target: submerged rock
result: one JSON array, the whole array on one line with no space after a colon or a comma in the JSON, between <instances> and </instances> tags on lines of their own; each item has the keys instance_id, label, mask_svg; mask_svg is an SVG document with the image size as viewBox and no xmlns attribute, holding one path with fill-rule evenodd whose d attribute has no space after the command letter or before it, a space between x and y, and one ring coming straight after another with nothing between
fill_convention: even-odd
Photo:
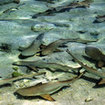
<instances>
[{"instance_id":1,"label":"submerged rock","mask_svg":"<svg viewBox=\"0 0 105 105\"><path fill-rule=\"evenodd\" d=\"M49 23L41 23L39 24L35 24L35 25L31 27L31 31L32 30L35 32L39 31L43 32L48 31L52 29L55 29L57 27L53 24Z\"/></svg>"}]
</instances>

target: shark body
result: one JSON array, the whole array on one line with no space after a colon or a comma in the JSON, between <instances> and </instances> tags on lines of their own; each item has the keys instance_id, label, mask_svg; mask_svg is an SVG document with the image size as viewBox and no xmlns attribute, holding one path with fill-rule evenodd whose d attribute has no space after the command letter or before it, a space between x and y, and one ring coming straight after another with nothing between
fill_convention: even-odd
<instances>
[{"instance_id":1,"label":"shark body","mask_svg":"<svg viewBox=\"0 0 105 105\"><path fill-rule=\"evenodd\" d=\"M43 69L44 68L52 70L50 71L60 70L65 71L69 71L71 68L71 70L75 70L78 68L73 68L69 66L64 65L55 63L48 63L41 61L17 61L19 62L14 62L13 65L24 66L26 66L35 70L36 67L36 71L38 67L39 68Z\"/></svg>"},{"instance_id":2,"label":"shark body","mask_svg":"<svg viewBox=\"0 0 105 105\"><path fill-rule=\"evenodd\" d=\"M40 45L41 45L43 41L42 41L44 34L45 33L42 33L39 35L38 36L32 43L28 48L24 49L21 53L22 56L32 56L38 52L40 51Z\"/></svg>"},{"instance_id":3,"label":"shark body","mask_svg":"<svg viewBox=\"0 0 105 105\"><path fill-rule=\"evenodd\" d=\"M64 81L51 82L45 83L41 84L43 83L40 83L34 86L24 88L20 89L19 89L15 92L23 96L39 96L50 101L54 101L54 99L49 95L55 93L56 92L62 88L62 87L67 86L68 86L76 80L80 78L82 75L81 73L80 75L68 80Z\"/></svg>"}]
</instances>

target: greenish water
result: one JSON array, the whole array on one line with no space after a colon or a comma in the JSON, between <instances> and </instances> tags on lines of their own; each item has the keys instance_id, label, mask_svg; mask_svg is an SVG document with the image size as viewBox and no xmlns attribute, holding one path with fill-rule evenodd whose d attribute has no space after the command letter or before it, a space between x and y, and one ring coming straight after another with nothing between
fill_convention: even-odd
<instances>
[{"instance_id":1,"label":"greenish water","mask_svg":"<svg viewBox=\"0 0 105 105\"><path fill-rule=\"evenodd\" d=\"M53 101L51 103L39 98L27 99L23 97L18 98L18 95L14 95L15 91L20 88L30 86L42 82L42 83L52 81L62 80L66 80L71 78L77 75L79 69L81 71L86 70L86 72L83 77L72 84L71 87L62 90L56 93L51 96L56 100L55 105L67 105L84 104L88 105L92 104L103 105L104 101L103 96L105 95L104 88L92 88L98 81L100 78L104 78L105 68L105 12L104 14L105 8L105 0L95 0L88 5L88 2L85 3L80 0L79 3L75 1L71 0L70 1L66 0L52 0L54 1L46 0L20 0L20 3L15 3L11 0L0 0L0 75L1 79L0 84L3 79L30 74L36 72L46 72L46 75L37 76L37 77L29 79L23 79L13 82L12 85L7 87L7 85L1 86L0 91L1 95L0 96L0 105L25 105L32 104L38 105L45 104L54 105ZM84 64L91 68L93 68L99 73L97 74L96 72L87 70L88 69L76 61L66 51L68 48L76 58ZM14 64L13 66L14 62L27 61L29 62L24 65L20 66ZM64 41L64 39L74 39L77 41ZM44 34L43 38L39 38L40 34ZM92 100L88 103L84 100L90 100L88 99ZM26 56L23 54L25 50ZM46 55L43 54L45 50ZM60 40L63 39L63 41ZM32 62L35 61L35 63Z\"/></svg>"}]
</instances>

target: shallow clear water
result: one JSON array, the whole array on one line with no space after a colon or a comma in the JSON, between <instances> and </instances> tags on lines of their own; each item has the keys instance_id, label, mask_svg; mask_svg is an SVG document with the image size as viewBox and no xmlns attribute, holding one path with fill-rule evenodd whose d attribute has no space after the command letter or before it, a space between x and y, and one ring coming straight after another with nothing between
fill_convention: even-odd
<instances>
[{"instance_id":1,"label":"shallow clear water","mask_svg":"<svg viewBox=\"0 0 105 105\"><path fill-rule=\"evenodd\" d=\"M18 80L17 82L13 82L12 86L1 86L0 91L0 105L33 105L49 104L50 105L72 105L79 104L88 105L92 104L103 105L105 92L104 91L104 87L93 88L96 83L100 78L104 78L105 66L105 12L104 14L105 8L105 0L95 0L91 3L89 7L84 8L83 6L78 8L74 7L70 9L68 5L73 2L73 0L69 1L70 0L53 0L51 3L50 0L21 0L19 4L9 2L5 4L5 1L1 0L4 4L0 5L0 74L1 80L13 77L14 76L18 76L30 74L34 72L25 66L21 66L13 65L14 62L21 61L37 61L43 63L35 63L30 66L28 62L27 64L33 70L33 65L37 67L39 71L37 72L46 72L46 75L42 76L42 75L35 78L31 80L27 79ZM22 97L18 98L14 93L17 89L35 84L41 82L45 83L45 82L61 80L66 80L74 77L80 68L87 71L82 78L74 82L69 88L65 88L62 90L52 95L52 97L57 101L53 102L49 102L39 98L25 99ZM90 69L89 70L85 67L74 60L72 56L69 55L65 50L69 49L73 55L83 63L87 65ZM34 52L35 49L39 53L29 56L20 56L23 50L26 50L27 55ZM72 42L70 41L59 41L59 39L78 39ZM44 34L43 38L37 38L41 33L45 33ZM91 68L94 68L98 73L92 71ZM44 56L44 50L47 49L46 55ZM33 45L37 46L36 49L32 47ZM42 44L48 47L43 46L39 46ZM4 83L0 81L1 85ZM63 51L55 50L58 49ZM38 56L42 54L43 56ZM53 63L53 66L50 64ZM70 68L76 68L74 69Z\"/></svg>"}]
</instances>

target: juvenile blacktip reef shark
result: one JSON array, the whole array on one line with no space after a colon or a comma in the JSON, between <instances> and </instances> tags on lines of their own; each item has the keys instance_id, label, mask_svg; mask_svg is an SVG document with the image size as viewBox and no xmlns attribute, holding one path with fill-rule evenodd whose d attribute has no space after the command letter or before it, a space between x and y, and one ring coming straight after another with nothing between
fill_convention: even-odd
<instances>
[{"instance_id":1,"label":"juvenile blacktip reef shark","mask_svg":"<svg viewBox=\"0 0 105 105\"><path fill-rule=\"evenodd\" d=\"M84 64L78 59L68 50L67 49L67 53L71 55L75 61L79 63L82 67L86 69L86 71L91 73L101 78L101 81L99 81L98 85L105 84L105 72L104 71L102 72L103 71L98 71L97 69L90 67L85 64Z\"/></svg>"},{"instance_id":2,"label":"juvenile blacktip reef shark","mask_svg":"<svg viewBox=\"0 0 105 105\"><path fill-rule=\"evenodd\" d=\"M39 96L49 101L56 101L49 95L55 93L56 92L62 88L66 86L71 86L69 85L78 79L82 76L82 72L80 75L68 80L64 81L51 82L45 83L41 84L43 83L38 84L34 86L23 88L17 90L16 93L17 93L23 96Z\"/></svg>"},{"instance_id":3,"label":"juvenile blacktip reef shark","mask_svg":"<svg viewBox=\"0 0 105 105\"><path fill-rule=\"evenodd\" d=\"M19 2L20 4L20 0L0 0L0 5L9 4L9 3L13 3L13 2L18 4Z\"/></svg>"},{"instance_id":4,"label":"juvenile blacktip reef shark","mask_svg":"<svg viewBox=\"0 0 105 105\"><path fill-rule=\"evenodd\" d=\"M7 83L12 84L12 82L20 79L27 78L31 78L35 76L45 74L45 72L41 72L43 73L39 73L27 74L22 76L10 78L6 79L0 80L0 85L7 84Z\"/></svg>"},{"instance_id":5,"label":"juvenile blacktip reef shark","mask_svg":"<svg viewBox=\"0 0 105 105\"><path fill-rule=\"evenodd\" d=\"M59 51L61 50L57 49L58 47L68 42L73 42L77 40L78 39L61 39L57 40L51 43L43 48L42 47L41 54L42 55L47 55L53 53L54 51L57 52L55 51Z\"/></svg>"},{"instance_id":6,"label":"juvenile blacktip reef shark","mask_svg":"<svg viewBox=\"0 0 105 105\"><path fill-rule=\"evenodd\" d=\"M79 2L80 1L70 3L66 5L62 6L55 7L51 7L45 11L43 12L38 13L32 16L32 18L36 18L40 16L46 16L49 15L47 16L52 15L55 13L59 13L67 11L70 11L71 9L78 8L86 8L90 6L90 4L94 1L92 0L86 0Z\"/></svg>"},{"instance_id":7,"label":"juvenile blacktip reef shark","mask_svg":"<svg viewBox=\"0 0 105 105\"><path fill-rule=\"evenodd\" d=\"M40 45L41 45L43 41L42 41L44 34L45 33L40 33L42 34L39 34L37 38L34 40L30 46L21 52L21 55L24 56L31 56L35 54L40 51Z\"/></svg>"},{"instance_id":8,"label":"juvenile blacktip reef shark","mask_svg":"<svg viewBox=\"0 0 105 105\"><path fill-rule=\"evenodd\" d=\"M37 67L38 68L44 69L42 68L50 69L52 71L60 70L65 71L73 70L77 70L77 68L73 68L69 66L64 65L55 63L48 63L41 61L16 61L18 62L14 62L13 65L24 66L26 66L32 69L37 71Z\"/></svg>"},{"instance_id":9,"label":"juvenile blacktip reef shark","mask_svg":"<svg viewBox=\"0 0 105 105\"><path fill-rule=\"evenodd\" d=\"M86 40L78 38L74 38L76 39L60 39L53 42L46 46L45 45L43 49L42 47L41 54L42 55L48 55L54 52L58 52L62 50L58 49L59 46L63 46L65 44L69 42L79 42L83 43L96 42L97 40L96 39L91 41L92 40Z\"/></svg>"},{"instance_id":10,"label":"juvenile blacktip reef shark","mask_svg":"<svg viewBox=\"0 0 105 105\"><path fill-rule=\"evenodd\" d=\"M71 3L70 6L73 8L77 8L84 7L85 8L90 6L90 4L95 0L86 0L79 2L79 1Z\"/></svg>"},{"instance_id":11,"label":"juvenile blacktip reef shark","mask_svg":"<svg viewBox=\"0 0 105 105\"><path fill-rule=\"evenodd\" d=\"M98 23L105 22L105 15L101 15L103 16L97 16L93 23Z\"/></svg>"}]
</instances>

